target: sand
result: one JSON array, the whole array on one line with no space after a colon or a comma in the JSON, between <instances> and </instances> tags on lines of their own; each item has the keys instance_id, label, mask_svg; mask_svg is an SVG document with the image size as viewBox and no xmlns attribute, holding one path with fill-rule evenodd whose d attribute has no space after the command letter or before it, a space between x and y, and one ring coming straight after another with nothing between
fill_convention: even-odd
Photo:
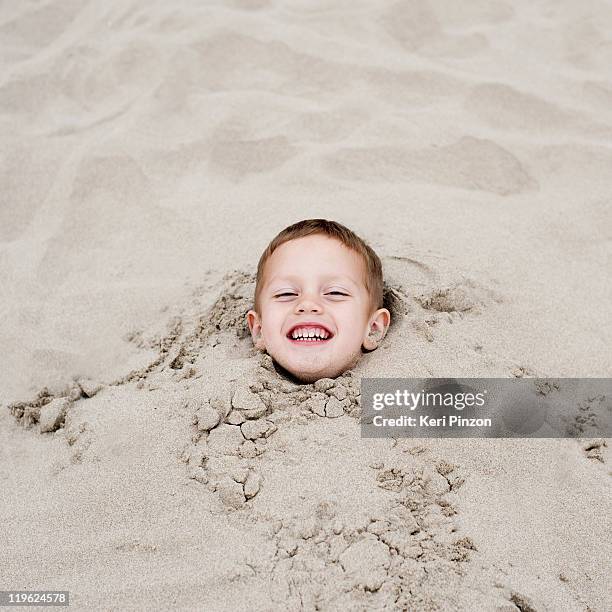
<instances>
[{"instance_id":1,"label":"sand","mask_svg":"<svg viewBox=\"0 0 612 612\"><path fill-rule=\"evenodd\" d=\"M610 250L612 169L612 10L605 2L293 2L238 0L231 2L25 2L0 5L0 338L3 358L0 373L0 589L69 589L74 610L392 610L601 611L610 610L610 452L607 440L361 440L358 426L360 377L531 376L610 377ZM394 322L382 346L337 380L296 387L253 349L245 325L257 259L271 237L291 222L310 217L335 218L366 238L382 258Z\"/></svg>"}]
</instances>

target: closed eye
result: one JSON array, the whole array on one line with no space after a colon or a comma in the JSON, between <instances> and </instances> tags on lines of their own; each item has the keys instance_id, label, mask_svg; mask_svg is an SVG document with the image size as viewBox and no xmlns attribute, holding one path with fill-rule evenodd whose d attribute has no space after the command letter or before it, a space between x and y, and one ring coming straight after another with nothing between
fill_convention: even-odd
<instances>
[{"instance_id":1,"label":"closed eye","mask_svg":"<svg viewBox=\"0 0 612 612\"><path fill-rule=\"evenodd\" d=\"M326 295L332 295L348 297L348 294L338 291L330 291L332 292L327 292ZM277 294L274 296L275 298L287 296L294 296L298 295L296 293L288 292L284 292L280 294Z\"/></svg>"}]
</instances>

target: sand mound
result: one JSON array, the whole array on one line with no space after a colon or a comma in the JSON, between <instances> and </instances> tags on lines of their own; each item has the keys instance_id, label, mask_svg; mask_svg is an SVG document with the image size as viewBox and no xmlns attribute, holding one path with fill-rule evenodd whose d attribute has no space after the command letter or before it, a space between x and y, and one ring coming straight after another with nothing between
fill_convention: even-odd
<instances>
[{"instance_id":1,"label":"sand mound","mask_svg":"<svg viewBox=\"0 0 612 612\"><path fill-rule=\"evenodd\" d=\"M141 472L143 450L130 441L138 424L128 404L144 402L158 414L146 426L164 441L154 457L158 464L174 463L173 471L184 464L183 483L193 482L205 499L212 521L222 519L238 531L251 524L258 535L257 553L252 549L245 566L237 565L231 580L247 581L272 606L367 609L444 607L451 591L454 605L504 606L513 603L522 609L541 609L513 588L495 566L469 564L479 547L457 520L461 513L458 493L469 475L457 465L420 445L398 444L397 440L362 440L357 434L360 411L360 376L354 371L310 384L297 384L284 377L269 356L252 350L243 318L253 300L254 276L240 271L225 275L220 296L202 313L197 288L185 303L170 311L165 333L132 333L125 339L145 350L156 348L158 355L148 366L106 384L78 378L56 393L43 389L32 401L14 403L8 407L21 426L64 439L66 449L49 470L55 478L80 466L108 465L110 469L124 469L133 477ZM401 284L385 286L385 303L391 307L398 332L421 311L443 314L476 314L494 298L475 283L466 281L411 297ZM133 538L115 544L116 552L157 555L158 544ZM103 414L115 404L124 405L112 418L126 418L133 423L113 433ZM604 462L605 440L582 442L585 455L592 460ZM233 366L220 370L215 362L222 351L233 356ZM435 288L436 276L423 269L425 281ZM108 451L116 457L109 464Z\"/></svg>"},{"instance_id":2,"label":"sand mound","mask_svg":"<svg viewBox=\"0 0 612 612\"><path fill-rule=\"evenodd\" d=\"M420 446L407 452L392 444L379 460L381 445L369 441L370 453L363 454L363 441L345 432L357 430L360 413L360 381L352 370L335 379L321 379L312 384L297 384L285 378L268 355L252 352L239 361L238 376L210 377L213 355L237 342L246 341L243 318L253 298L253 277L238 271L225 276L222 293L205 314L194 310L170 317L167 333L159 335L132 334L127 340L145 349L157 347L158 355L150 365L105 385L84 379L76 380L55 395L45 388L31 401L11 404L10 411L21 425L64 438L70 457L52 465L55 476L79 465L106 463L105 452L116 447L121 436L113 441L99 424L101 403L96 410L89 402L120 402L137 394L159 393L173 398L169 406L158 405L167 418L182 421L190 434L174 461L187 467L184 476L202 488L201 495L211 496L212 515L226 516L230 523L254 522L266 537L261 556L252 560L268 578L258 577L270 595L270 603L298 606L300 601L328 607L388 607L400 601L403 608L444 601L450 580L462 598L470 595L463 568L476 548L470 537L459 533L453 517L457 514L456 490L465 482L454 464L432 457ZM407 310L402 287L386 287L385 299L397 317ZM306 464L327 481L309 496L309 509L301 501L316 479L297 476ZM340 474L325 474L329 452L336 454L341 448L347 459ZM152 554L157 546L136 540L118 544L116 550ZM365 474L360 480L359 512L355 515L355 473ZM121 462L133 460L121 449ZM499 597L492 588L483 597ZM150 400L155 408L161 400Z\"/></svg>"}]
</instances>

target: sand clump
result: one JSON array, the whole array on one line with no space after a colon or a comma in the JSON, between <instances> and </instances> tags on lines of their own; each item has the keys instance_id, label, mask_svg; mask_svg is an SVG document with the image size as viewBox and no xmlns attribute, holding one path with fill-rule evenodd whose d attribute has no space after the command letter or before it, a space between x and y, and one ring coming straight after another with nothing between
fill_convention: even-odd
<instances>
[{"instance_id":1,"label":"sand clump","mask_svg":"<svg viewBox=\"0 0 612 612\"><path fill-rule=\"evenodd\" d=\"M292 609L303 605L334 609L344 606L359 609L365 606L375 609L389 607L400 609L418 609L421 602L438 602L449 582L461 589L462 566L470 560L470 554L477 549L470 537L459 537L449 513L444 514L441 509L449 507L450 487L444 479L435 482L424 468L383 466L381 474L393 471L406 477L395 490L382 486L388 495L384 509L341 520L337 502L323 501L307 509L303 516L272 523L270 533L274 546L270 564L272 568L271 585L273 600ZM388 482L385 477L376 479L380 483Z\"/></svg>"},{"instance_id":2,"label":"sand clump","mask_svg":"<svg viewBox=\"0 0 612 612\"><path fill-rule=\"evenodd\" d=\"M267 452L273 437L278 428L294 421L302 424L313 418L337 418L345 414L356 417L360 414L359 404L360 390L351 372L336 379L322 379L308 385L299 385L285 379L275 371L268 355L262 354L257 357L259 363L253 377L254 381L237 383L231 394L229 405L218 397L199 400L193 416L194 426L197 430L192 439L193 446L185 452L184 459L189 467L191 477L209 485L210 490L218 492L222 502L230 508L239 508L258 493L263 482L252 461ZM231 475L236 470L251 471L252 477L240 481L244 486L243 497L239 497Z\"/></svg>"},{"instance_id":3,"label":"sand clump","mask_svg":"<svg viewBox=\"0 0 612 612\"><path fill-rule=\"evenodd\" d=\"M65 420L66 414L71 402L67 399L61 398L57 398L42 406L38 415L39 429L41 433L46 433L55 431L61 427Z\"/></svg>"}]
</instances>

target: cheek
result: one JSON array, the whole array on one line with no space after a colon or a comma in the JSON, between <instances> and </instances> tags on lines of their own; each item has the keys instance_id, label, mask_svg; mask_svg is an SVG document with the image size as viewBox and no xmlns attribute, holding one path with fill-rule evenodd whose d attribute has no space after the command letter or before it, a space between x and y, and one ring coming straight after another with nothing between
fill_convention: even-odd
<instances>
[{"instance_id":1,"label":"cheek","mask_svg":"<svg viewBox=\"0 0 612 612\"><path fill-rule=\"evenodd\" d=\"M357 305L355 305L350 308L342 309L336 313L337 324L354 336L362 335L367 325L367 315L365 314L365 310Z\"/></svg>"},{"instance_id":2,"label":"cheek","mask_svg":"<svg viewBox=\"0 0 612 612\"><path fill-rule=\"evenodd\" d=\"M278 307L268 309L262 317L262 326L265 334L266 332L270 337L274 337L280 334L282 330L284 321L286 317L283 312L282 313Z\"/></svg>"}]
</instances>

